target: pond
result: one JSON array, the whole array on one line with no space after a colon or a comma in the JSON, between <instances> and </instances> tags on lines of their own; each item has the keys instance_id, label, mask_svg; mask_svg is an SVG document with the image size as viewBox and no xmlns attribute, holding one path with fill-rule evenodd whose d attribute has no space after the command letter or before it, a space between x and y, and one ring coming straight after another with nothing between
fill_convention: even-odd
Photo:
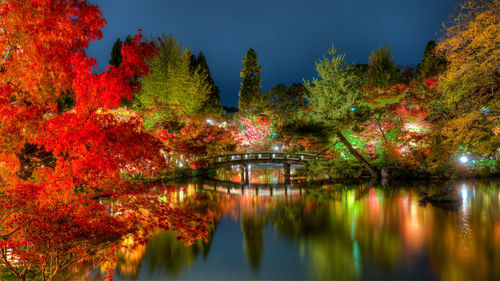
<instances>
[{"instance_id":1,"label":"pond","mask_svg":"<svg viewBox=\"0 0 500 281\"><path fill-rule=\"evenodd\" d=\"M120 253L114 275L114 280L338 280L350 279L479 280L500 280L500 181L459 181L443 183L413 182L383 186L371 183L364 183L352 185L336 184L283 185L278 183L270 184L251 183L245 186L223 182L201 180L197 182L179 183L180 188L174 198L181 207L197 212L212 215L215 221L207 241L186 247L176 239L176 234L163 232L155 235L148 244L133 251ZM462 195L462 201L452 206L423 205L419 203L419 192L433 193L451 184ZM102 273L95 269L87 279L102 280Z\"/></svg>"}]
</instances>

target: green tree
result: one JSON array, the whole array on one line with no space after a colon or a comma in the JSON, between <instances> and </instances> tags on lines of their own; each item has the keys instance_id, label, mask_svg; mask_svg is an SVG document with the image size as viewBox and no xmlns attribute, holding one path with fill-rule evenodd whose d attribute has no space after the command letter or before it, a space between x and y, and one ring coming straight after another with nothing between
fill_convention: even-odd
<instances>
[{"instance_id":1,"label":"green tree","mask_svg":"<svg viewBox=\"0 0 500 281\"><path fill-rule=\"evenodd\" d=\"M308 94L308 92L304 85L299 83L294 83L288 88L287 93L287 95L294 104L299 107L304 107L306 104L306 98Z\"/></svg>"},{"instance_id":2,"label":"green tree","mask_svg":"<svg viewBox=\"0 0 500 281\"><path fill-rule=\"evenodd\" d=\"M445 70L446 65L446 61L441 57L437 55L436 50L436 41L429 41L426 45L423 56L422 61L418 64L417 69L417 77L420 79L430 78L435 76L441 73Z\"/></svg>"},{"instance_id":3,"label":"green tree","mask_svg":"<svg viewBox=\"0 0 500 281\"><path fill-rule=\"evenodd\" d=\"M121 48L123 44L123 43L119 37L115 42L112 48L111 54L111 58L109 62L109 65L114 65L112 66L118 67L121 63L122 59L121 52Z\"/></svg>"},{"instance_id":4,"label":"green tree","mask_svg":"<svg viewBox=\"0 0 500 281\"><path fill-rule=\"evenodd\" d=\"M266 102L266 105L270 110L275 111L281 111L282 106L283 107L287 105L284 104L288 103L288 98L287 94L288 88L285 84L281 83L280 83L271 88L264 94L264 98Z\"/></svg>"},{"instance_id":5,"label":"green tree","mask_svg":"<svg viewBox=\"0 0 500 281\"><path fill-rule=\"evenodd\" d=\"M377 177L378 173L376 169L372 167L362 155L354 149L350 142L347 140L342 132L349 130L356 124L356 120L353 116L352 108L356 106L358 101L362 95L360 90L364 82L356 74L355 67L345 63L345 54L337 55L337 50L332 47L329 51L331 59L325 56L315 63L319 78L314 78L312 83L306 81L305 86L311 95L308 99L311 110L307 112L307 118L318 125L315 126L323 126L329 132L338 138L347 148L350 154L356 158L369 172L373 177Z\"/></svg>"},{"instance_id":6,"label":"green tree","mask_svg":"<svg viewBox=\"0 0 500 281\"><path fill-rule=\"evenodd\" d=\"M257 60L258 60L256 52L251 48L250 48L243 59L243 65L241 70L240 75L243 79L241 83L241 89L239 93L239 98L238 107L240 111L247 112L251 114L253 120L254 112L260 108L263 99L263 95L261 91L261 74L262 68L258 65Z\"/></svg>"},{"instance_id":7,"label":"green tree","mask_svg":"<svg viewBox=\"0 0 500 281\"><path fill-rule=\"evenodd\" d=\"M220 105L220 92L219 88L215 84L215 82L211 76L208 64L206 58L202 52L200 52L196 60L196 64L194 66L194 70L199 66L199 71L203 74L207 76L206 82L210 85L211 89L205 102L202 106L205 112L218 115L222 114L222 109Z\"/></svg>"},{"instance_id":8,"label":"green tree","mask_svg":"<svg viewBox=\"0 0 500 281\"><path fill-rule=\"evenodd\" d=\"M149 62L152 72L141 80L142 89L135 105L146 113L146 124L149 128L153 125L166 118L172 118L174 112L180 112L184 114L190 114L201 113L205 103L211 90L211 86L207 81L207 74L198 66L192 72L192 54L189 49L185 49L172 35L164 35L154 43L159 47L159 54Z\"/></svg>"},{"instance_id":9,"label":"green tree","mask_svg":"<svg viewBox=\"0 0 500 281\"><path fill-rule=\"evenodd\" d=\"M132 38L130 35L127 35L127 36L124 42L119 38L116 40L112 48L111 54L111 58L109 62L109 65L113 65L113 66L117 67L121 64L122 60L121 48L123 44L127 44L131 42Z\"/></svg>"},{"instance_id":10,"label":"green tree","mask_svg":"<svg viewBox=\"0 0 500 281\"><path fill-rule=\"evenodd\" d=\"M394 58L391 52L390 47L386 46L379 46L378 50L376 51L373 50L369 59L369 63L367 75L367 85L371 87L384 87L393 85L401 79L401 74L398 68L394 63Z\"/></svg>"},{"instance_id":11,"label":"green tree","mask_svg":"<svg viewBox=\"0 0 500 281\"><path fill-rule=\"evenodd\" d=\"M306 105L307 90L303 84L295 83L288 87L285 84L281 83L276 85L265 93L265 105L279 113L283 113L296 111L297 109Z\"/></svg>"}]
</instances>

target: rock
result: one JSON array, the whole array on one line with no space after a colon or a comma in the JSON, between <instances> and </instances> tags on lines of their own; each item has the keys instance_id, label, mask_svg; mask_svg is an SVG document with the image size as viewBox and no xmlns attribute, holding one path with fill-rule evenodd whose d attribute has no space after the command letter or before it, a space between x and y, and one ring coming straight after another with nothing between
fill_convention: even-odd
<instances>
[{"instance_id":1,"label":"rock","mask_svg":"<svg viewBox=\"0 0 500 281\"><path fill-rule=\"evenodd\" d=\"M440 190L440 191L430 196L425 196L422 200L433 202L457 202L462 200L462 198L458 192L453 188L450 186Z\"/></svg>"}]
</instances>

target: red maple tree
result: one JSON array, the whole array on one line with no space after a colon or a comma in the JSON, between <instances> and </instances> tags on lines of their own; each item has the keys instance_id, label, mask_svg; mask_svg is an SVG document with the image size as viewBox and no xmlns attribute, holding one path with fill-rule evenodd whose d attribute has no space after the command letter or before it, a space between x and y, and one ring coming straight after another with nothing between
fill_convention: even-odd
<instances>
[{"instance_id":1,"label":"red maple tree","mask_svg":"<svg viewBox=\"0 0 500 281\"><path fill-rule=\"evenodd\" d=\"M122 47L123 62L117 67L111 66L103 73L94 73L95 60L86 56L84 50L91 40L101 39L101 30L106 23L99 9L85 0L7 0L0 3L0 80L0 262L23 281L29 271L38 273L43 280L53 280L57 274L72 264L109 250L126 235L134 235L139 243L146 241L146 236L137 236L138 228L175 229L187 243L200 238L207 233L205 220L181 211L158 199L158 193L168 193L168 188L156 188L128 182L123 179L121 172L150 174L154 175L157 170L166 168L160 151L166 149L162 142L145 131L137 114L116 109L124 99L130 99L138 86L132 78L144 75L149 71L147 62L156 52L154 45L143 41L140 33L129 43Z\"/></svg>"}]
</instances>

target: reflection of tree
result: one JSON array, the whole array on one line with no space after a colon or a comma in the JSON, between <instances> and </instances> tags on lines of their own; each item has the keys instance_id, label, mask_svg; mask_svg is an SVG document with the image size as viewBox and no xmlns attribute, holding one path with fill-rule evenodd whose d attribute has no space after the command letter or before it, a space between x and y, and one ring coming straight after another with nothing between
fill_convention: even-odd
<instances>
[{"instance_id":1,"label":"reflection of tree","mask_svg":"<svg viewBox=\"0 0 500 281\"><path fill-rule=\"evenodd\" d=\"M199 241L191 246L187 247L180 241L176 239L178 233L172 232L163 232L154 236L146 248L146 257L148 258L149 270L152 274L163 270L172 275L177 276L183 268L192 266L197 255L201 253L202 255L208 251L208 245L202 241ZM209 236L209 240L213 239Z\"/></svg>"},{"instance_id":2,"label":"reflection of tree","mask_svg":"<svg viewBox=\"0 0 500 281\"><path fill-rule=\"evenodd\" d=\"M432 214L431 232L428 237L429 241L427 245L431 263L439 268L440 278L444 280L498 280L500 276L500 194L497 182L469 182L471 183L456 186L463 197L463 205L455 212L440 209L436 209Z\"/></svg>"},{"instance_id":3,"label":"reflection of tree","mask_svg":"<svg viewBox=\"0 0 500 281\"><path fill-rule=\"evenodd\" d=\"M133 280L137 280L138 275L141 268L146 247L145 245L140 245L133 249L122 249L117 253L116 270L117 273L122 276L127 276ZM124 242L127 243L127 241Z\"/></svg>"},{"instance_id":4,"label":"reflection of tree","mask_svg":"<svg viewBox=\"0 0 500 281\"><path fill-rule=\"evenodd\" d=\"M338 227L338 223L330 210L330 205L326 202L319 202L315 200L305 200L298 203L291 204L286 202L277 207L273 217L273 223L276 228L278 233L286 237L299 241L300 245L308 249L310 253L310 271L313 279L326 280L340 280L351 279L355 277L355 263L353 255L353 243L348 243L350 239L346 228Z\"/></svg>"},{"instance_id":5,"label":"reflection of tree","mask_svg":"<svg viewBox=\"0 0 500 281\"><path fill-rule=\"evenodd\" d=\"M389 190L374 189L372 183L367 184L348 189L343 185L324 185L320 188L307 190L303 200L297 203L277 205L273 217L273 223L279 234L298 240L300 244L307 248L310 253L311 277L323 280L342 279L351 279L359 277L361 267L364 259L369 258L386 271L389 271L396 266L402 252L402 242L397 233L399 220L392 217L397 216L398 209L388 203L385 210L380 210L381 202L377 201L377 195L391 197L397 194ZM383 224L379 223L381 218L386 218L388 222Z\"/></svg>"},{"instance_id":6,"label":"reflection of tree","mask_svg":"<svg viewBox=\"0 0 500 281\"><path fill-rule=\"evenodd\" d=\"M284 202L276 207L272 217L273 224L278 232L286 237L294 239L301 239L306 236L311 236L329 232L328 226L331 218L327 208L323 204L310 200L306 201L302 201L295 203Z\"/></svg>"},{"instance_id":7,"label":"reflection of tree","mask_svg":"<svg viewBox=\"0 0 500 281\"><path fill-rule=\"evenodd\" d=\"M241 223L243 234L244 246L244 250L246 255L247 261L250 267L254 271L258 271L260 266L263 252L264 248L264 228L266 224L266 218L261 214L254 215L242 214L241 219Z\"/></svg>"},{"instance_id":8,"label":"reflection of tree","mask_svg":"<svg viewBox=\"0 0 500 281\"><path fill-rule=\"evenodd\" d=\"M182 209L198 215L212 217L212 224L208 227L209 231L206 241L199 240L187 248L185 244L177 239L178 233L174 232L160 232L153 236L147 246L140 246L132 250L124 250L119 252L117 259L117 273L121 276L125 276L130 279L137 280L140 271L145 259L148 258L149 272L163 271L176 277L181 272L183 268L192 266L196 257L200 254L203 258L207 258L212 242L215 231L223 213L231 208L232 202L225 195L200 191L196 193L193 197L189 197L184 200L181 205Z\"/></svg>"},{"instance_id":9,"label":"reflection of tree","mask_svg":"<svg viewBox=\"0 0 500 281\"><path fill-rule=\"evenodd\" d=\"M367 269L379 276L393 277L404 272L414 270L415 260L422 259L429 269L414 273L417 278L438 278L444 280L463 280L500 279L500 204L498 183L476 182L471 184L455 186L465 199L457 212L442 209L429 205L422 207L418 203L420 189L396 186L377 188L363 184L348 188L344 185L323 185L313 190L309 188L301 198L242 195L238 196L205 191L196 193L196 199L191 198L184 201L183 208L199 214L211 214L215 222L228 213L234 219L240 218L246 257L249 268L255 271L259 270L264 252L264 229L269 221L279 236L293 241L307 258L309 278L323 280L353 279L362 278ZM183 268L191 266L198 255L207 255L210 245L203 243L186 248L175 240L175 234L156 235L147 248L144 257L154 271L162 269L172 275L179 274ZM443 185L427 185L422 190L432 193L438 191ZM215 230L215 224L209 238L209 243Z\"/></svg>"}]
</instances>

